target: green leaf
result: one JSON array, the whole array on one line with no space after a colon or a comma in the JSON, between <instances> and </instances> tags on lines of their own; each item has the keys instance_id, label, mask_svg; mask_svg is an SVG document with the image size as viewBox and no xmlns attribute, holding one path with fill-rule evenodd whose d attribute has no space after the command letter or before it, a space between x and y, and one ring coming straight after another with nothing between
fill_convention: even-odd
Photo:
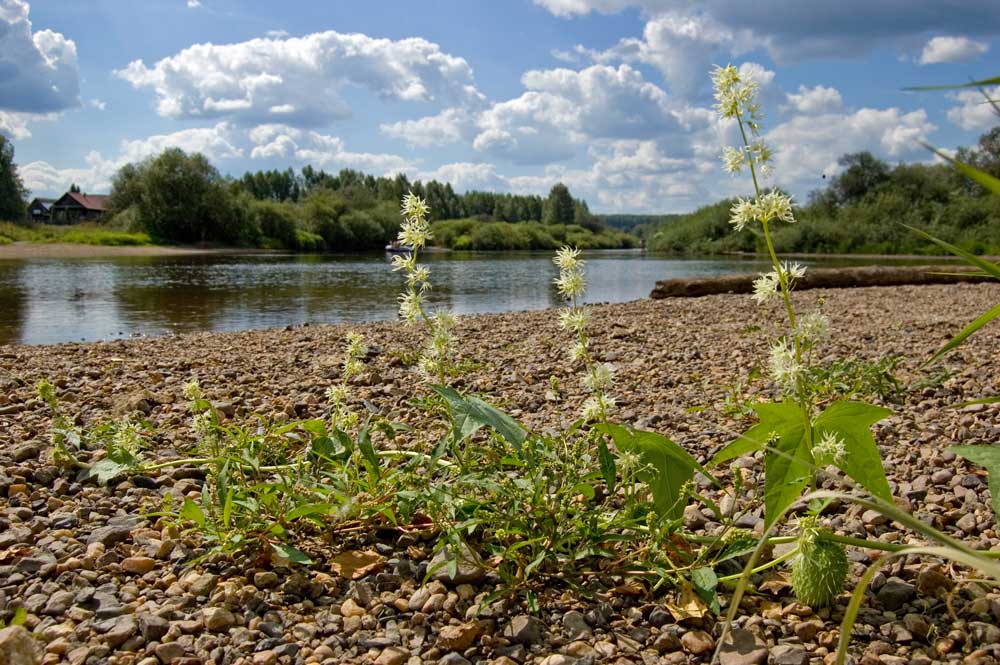
<instances>
[{"instance_id":1,"label":"green leaf","mask_svg":"<svg viewBox=\"0 0 1000 665\"><path fill-rule=\"evenodd\" d=\"M889 502L892 501L891 490L888 484L878 449L870 430L872 424L889 416L892 412L888 409L859 402L842 401L831 404L814 422L815 440L817 441L827 432L831 432L843 440L847 451L846 460L840 467L845 473L860 484L873 495Z\"/></svg>"},{"instance_id":2,"label":"green leaf","mask_svg":"<svg viewBox=\"0 0 1000 665\"><path fill-rule=\"evenodd\" d=\"M932 242L938 245L949 252L964 259L968 263L979 268L985 273L994 277L1000 280L1000 265L995 264L936 237L918 228L904 224L904 227ZM996 183L996 187L1000 187L1000 180L993 179Z\"/></svg>"},{"instance_id":3,"label":"green leaf","mask_svg":"<svg viewBox=\"0 0 1000 665\"><path fill-rule=\"evenodd\" d=\"M1000 446L984 445L962 445L960 446L951 446L950 450L967 460L986 468L988 472L988 486L990 490L993 507L997 522L1000 523Z\"/></svg>"},{"instance_id":4,"label":"green leaf","mask_svg":"<svg viewBox=\"0 0 1000 665\"><path fill-rule=\"evenodd\" d=\"M717 615L722 611L717 597L716 590L718 583L718 578L714 570L710 567L701 567L692 571L691 578L693 586L698 595L704 600L713 613Z\"/></svg>"},{"instance_id":5,"label":"green leaf","mask_svg":"<svg viewBox=\"0 0 1000 665\"><path fill-rule=\"evenodd\" d=\"M966 339L988 323L1000 315L1000 303L999 303L972 321L961 331L933 355L927 362L928 364L938 359L963 343Z\"/></svg>"},{"instance_id":6,"label":"green leaf","mask_svg":"<svg viewBox=\"0 0 1000 665\"><path fill-rule=\"evenodd\" d=\"M776 432L783 437L801 429L800 435L804 433L805 414L797 404L790 402L776 402L774 403L760 403L752 406L760 422L751 428L713 456L707 466L712 467L755 451L764 449L772 432Z\"/></svg>"},{"instance_id":7,"label":"green leaf","mask_svg":"<svg viewBox=\"0 0 1000 665\"><path fill-rule=\"evenodd\" d=\"M595 429L611 436L620 451L631 451L639 455L643 463L652 467L653 472L645 471L641 479L649 486L653 496L654 507L658 515L673 518L681 518L684 506L680 499L683 485L692 479L696 469L711 478L702 465L676 443L657 433L632 430L614 424L599 424Z\"/></svg>"},{"instance_id":8,"label":"green leaf","mask_svg":"<svg viewBox=\"0 0 1000 665\"><path fill-rule=\"evenodd\" d=\"M118 462L108 458L104 458L92 466L88 473L88 477L95 477L100 485L107 485L109 482L129 469L133 465Z\"/></svg>"},{"instance_id":9,"label":"green leaf","mask_svg":"<svg viewBox=\"0 0 1000 665\"><path fill-rule=\"evenodd\" d=\"M364 458L370 474L375 478L380 477L380 463L379 458L373 447L369 434L369 429L366 427L359 432L358 439L358 448L361 452Z\"/></svg>"},{"instance_id":10,"label":"green leaf","mask_svg":"<svg viewBox=\"0 0 1000 665\"><path fill-rule=\"evenodd\" d=\"M303 517L319 515L325 515L332 514L335 510L334 506L329 503L309 503L298 506L284 514L284 519L289 522Z\"/></svg>"},{"instance_id":11,"label":"green leaf","mask_svg":"<svg viewBox=\"0 0 1000 665\"><path fill-rule=\"evenodd\" d=\"M294 563L305 565L309 565L313 563L310 557L300 550L294 547L281 543L271 543L272 549L280 556Z\"/></svg>"},{"instance_id":12,"label":"green leaf","mask_svg":"<svg viewBox=\"0 0 1000 665\"><path fill-rule=\"evenodd\" d=\"M603 437L598 440L598 456L600 467L601 475L607 486L608 492L612 494L615 492L617 476L617 470L614 458L609 449Z\"/></svg>"},{"instance_id":13,"label":"green leaf","mask_svg":"<svg viewBox=\"0 0 1000 665\"><path fill-rule=\"evenodd\" d=\"M932 86L914 86L904 87L903 90L908 91L920 91L943 90L955 89L973 87L980 87L1000 84L1000 77L994 77L970 82L961 84L951 84Z\"/></svg>"},{"instance_id":14,"label":"green leaf","mask_svg":"<svg viewBox=\"0 0 1000 665\"><path fill-rule=\"evenodd\" d=\"M473 434L482 426L489 426L519 450L527 436L527 431L510 416L482 400L475 397L464 397L453 389L436 385L431 387L449 403L453 420L453 426L458 436L458 441L464 440Z\"/></svg>"},{"instance_id":15,"label":"green leaf","mask_svg":"<svg viewBox=\"0 0 1000 665\"><path fill-rule=\"evenodd\" d=\"M206 518L203 510L196 502L186 497L180 513L181 517L194 522L199 528L204 528L206 524Z\"/></svg>"}]
</instances>

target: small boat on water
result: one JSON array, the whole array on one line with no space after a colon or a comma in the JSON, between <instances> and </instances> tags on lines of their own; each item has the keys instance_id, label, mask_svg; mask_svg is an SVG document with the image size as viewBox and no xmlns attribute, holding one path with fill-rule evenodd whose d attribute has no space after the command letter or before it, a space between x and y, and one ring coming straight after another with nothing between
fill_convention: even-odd
<instances>
[{"instance_id":1,"label":"small boat on water","mask_svg":"<svg viewBox=\"0 0 1000 665\"><path fill-rule=\"evenodd\" d=\"M385 251L388 253L412 253L413 249L411 246L403 244L398 241L393 241L385 246Z\"/></svg>"}]
</instances>

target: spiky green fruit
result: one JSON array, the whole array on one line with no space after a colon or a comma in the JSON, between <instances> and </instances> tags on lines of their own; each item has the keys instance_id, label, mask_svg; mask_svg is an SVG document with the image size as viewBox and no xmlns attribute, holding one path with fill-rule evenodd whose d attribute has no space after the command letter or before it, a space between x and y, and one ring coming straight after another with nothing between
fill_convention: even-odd
<instances>
[{"instance_id":1,"label":"spiky green fruit","mask_svg":"<svg viewBox=\"0 0 1000 665\"><path fill-rule=\"evenodd\" d=\"M845 548L842 544L824 539L813 518L804 518L800 525L802 530L799 541L799 553L792 566L792 585L795 596L800 602L813 607L827 606L842 591L849 567Z\"/></svg>"}]
</instances>

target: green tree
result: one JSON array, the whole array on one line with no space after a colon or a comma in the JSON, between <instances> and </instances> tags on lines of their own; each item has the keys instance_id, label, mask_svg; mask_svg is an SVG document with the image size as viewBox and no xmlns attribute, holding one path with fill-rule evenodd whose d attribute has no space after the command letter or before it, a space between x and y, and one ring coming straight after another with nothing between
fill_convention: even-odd
<instances>
[{"instance_id":1,"label":"green tree","mask_svg":"<svg viewBox=\"0 0 1000 665\"><path fill-rule=\"evenodd\" d=\"M889 176L890 167L887 163L874 157L870 152L865 151L857 153L846 154L838 160L838 164L846 169L832 180L831 187L838 204L842 205L862 199L870 191L887 180Z\"/></svg>"},{"instance_id":2,"label":"green tree","mask_svg":"<svg viewBox=\"0 0 1000 665\"><path fill-rule=\"evenodd\" d=\"M0 135L0 220L12 220L21 221L25 214L25 206L24 197L26 192L14 162L14 146L4 137Z\"/></svg>"},{"instance_id":3,"label":"green tree","mask_svg":"<svg viewBox=\"0 0 1000 665\"><path fill-rule=\"evenodd\" d=\"M547 224L573 224L575 219L575 206L574 201L568 189L561 181L553 186L544 207L544 214L543 221Z\"/></svg>"}]
</instances>

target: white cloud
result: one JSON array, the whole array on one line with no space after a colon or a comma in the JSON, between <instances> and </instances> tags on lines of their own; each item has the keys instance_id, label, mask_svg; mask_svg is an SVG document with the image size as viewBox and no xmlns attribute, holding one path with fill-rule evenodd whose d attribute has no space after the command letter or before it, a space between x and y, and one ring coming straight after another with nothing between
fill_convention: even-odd
<instances>
[{"instance_id":1,"label":"white cloud","mask_svg":"<svg viewBox=\"0 0 1000 665\"><path fill-rule=\"evenodd\" d=\"M0 111L0 135L10 139L19 140L24 140L32 136L28 123L32 118L31 114L15 113Z\"/></svg>"},{"instance_id":2,"label":"white cloud","mask_svg":"<svg viewBox=\"0 0 1000 665\"><path fill-rule=\"evenodd\" d=\"M93 98L88 101L89 105L94 108L102 111L106 109L106 102L98 98Z\"/></svg>"},{"instance_id":3,"label":"white cloud","mask_svg":"<svg viewBox=\"0 0 1000 665\"><path fill-rule=\"evenodd\" d=\"M963 90L951 96L961 104L950 108L947 113L948 120L965 130L976 131L988 130L1000 123L1000 118L992 106L979 90ZM1000 86L984 89L990 100L1000 100Z\"/></svg>"},{"instance_id":4,"label":"white cloud","mask_svg":"<svg viewBox=\"0 0 1000 665\"><path fill-rule=\"evenodd\" d=\"M777 152L775 168L779 184L802 192L819 185L823 174L830 175L837 170L837 159L844 154L868 150L882 157L899 159L906 155L915 155L924 151L918 142L936 129L922 109L906 112L896 108L881 109L863 108L851 113L832 113L815 116L797 116L775 127L765 137Z\"/></svg>"},{"instance_id":5,"label":"white cloud","mask_svg":"<svg viewBox=\"0 0 1000 665\"><path fill-rule=\"evenodd\" d=\"M800 84L798 93L789 93L786 98L792 110L801 114L811 115L834 113L843 109L843 100L839 91L834 88L816 84L812 89Z\"/></svg>"},{"instance_id":6,"label":"white cloud","mask_svg":"<svg viewBox=\"0 0 1000 665\"><path fill-rule=\"evenodd\" d=\"M673 92L685 96L691 96L708 85L706 75L712 65L721 59L741 55L750 51L755 44L753 33L746 29L729 28L705 13L688 13L670 11L650 19L645 26L642 39L631 38L623 39L612 49L597 55L599 62L619 58L628 62L641 62L658 68L670 85Z\"/></svg>"},{"instance_id":7,"label":"white cloud","mask_svg":"<svg viewBox=\"0 0 1000 665\"><path fill-rule=\"evenodd\" d=\"M495 191L507 191L511 188L508 179L498 174L494 165L489 163L456 162L443 165L432 171L418 173L417 178L425 181L434 180L445 183L450 183L455 191L460 193L472 190Z\"/></svg>"},{"instance_id":8,"label":"white cloud","mask_svg":"<svg viewBox=\"0 0 1000 665\"><path fill-rule=\"evenodd\" d=\"M293 159L320 167L336 166L342 168L348 167L382 175L408 171L413 169L413 165L402 156L380 153L354 152L347 150L341 138L312 131L303 130L283 124L264 124L251 129L247 135L255 146L251 152L251 159Z\"/></svg>"},{"instance_id":9,"label":"white cloud","mask_svg":"<svg viewBox=\"0 0 1000 665\"><path fill-rule=\"evenodd\" d=\"M106 193L110 191L112 176L125 164L139 161L159 153L168 148L179 148L187 152L200 152L214 162L222 159L235 158L243 155L243 151L232 143L234 130L226 123L219 123L213 127L188 129L169 134L153 135L143 139L122 141L118 155L107 159L99 151L92 151L85 157L87 167L58 168L45 161L35 161L19 167L19 172L27 188L38 195L63 193L73 183L92 193Z\"/></svg>"},{"instance_id":10,"label":"white cloud","mask_svg":"<svg viewBox=\"0 0 1000 665\"><path fill-rule=\"evenodd\" d=\"M149 67L138 59L115 74L138 88L150 88L156 93L158 114L171 118L226 117L245 125L273 121L278 115L285 124L316 125L350 115L350 108L340 93L346 85L362 86L382 99L413 102L460 103L478 102L482 97L474 85L472 69L464 59L442 52L438 45L420 38L396 40L376 39L363 34L345 34L330 31L293 38L257 39L228 45L196 44Z\"/></svg>"},{"instance_id":11,"label":"white cloud","mask_svg":"<svg viewBox=\"0 0 1000 665\"><path fill-rule=\"evenodd\" d=\"M188 8L199 8L202 6L200 0L187 0L187 4L186 2Z\"/></svg>"},{"instance_id":12,"label":"white cloud","mask_svg":"<svg viewBox=\"0 0 1000 665\"><path fill-rule=\"evenodd\" d=\"M967 37L943 36L937 36L927 42L919 58L919 64L946 63L962 63L974 60L988 51L989 47L987 43L973 40Z\"/></svg>"},{"instance_id":13,"label":"white cloud","mask_svg":"<svg viewBox=\"0 0 1000 665\"><path fill-rule=\"evenodd\" d=\"M474 116L467 108L453 107L444 110L439 114L411 120L380 124L380 131L389 136L404 141L412 146L425 147L455 143L474 135Z\"/></svg>"},{"instance_id":14,"label":"white cloud","mask_svg":"<svg viewBox=\"0 0 1000 665\"><path fill-rule=\"evenodd\" d=\"M581 145L593 140L612 139L639 139L676 134L683 126L665 91L644 80L640 72L625 64L616 67L595 65L579 71L567 69L535 70L526 72L521 79L528 91L516 98L498 103L478 116L476 123L479 131L473 142L474 149L519 163L548 163L572 157Z\"/></svg>"},{"instance_id":15,"label":"white cloud","mask_svg":"<svg viewBox=\"0 0 1000 665\"><path fill-rule=\"evenodd\" d=\"M79 88L79 76L75 43L59 33L46 29L34 31L29 17L30 5L22 0L0 0L0 110L25 113L47 113L56 112L80 105Z\"/></svg>"},{"instance_id":16,"label":"white cloud","mask_svg":"<svg viewBox=\"0 0 1000 665\"><path fill-rule=\"evenodd\" d=\"M765 48L777 64L819 57L858 58L877 49L894 48L910 54L934 32L987 37L995 35L1000 29L1000 16L989 2L936 2L932 0L905 2L881 2L869 0L848 0L820 3L796 0L658 0L534 0L555 15L568 18L593 12L608 14L636 7L652 24L659 16L672 14L696 20L700 17L710 17L715 24L737 35L742 29L756 36L754 48Z\"/></svg>"}]
</instances>

